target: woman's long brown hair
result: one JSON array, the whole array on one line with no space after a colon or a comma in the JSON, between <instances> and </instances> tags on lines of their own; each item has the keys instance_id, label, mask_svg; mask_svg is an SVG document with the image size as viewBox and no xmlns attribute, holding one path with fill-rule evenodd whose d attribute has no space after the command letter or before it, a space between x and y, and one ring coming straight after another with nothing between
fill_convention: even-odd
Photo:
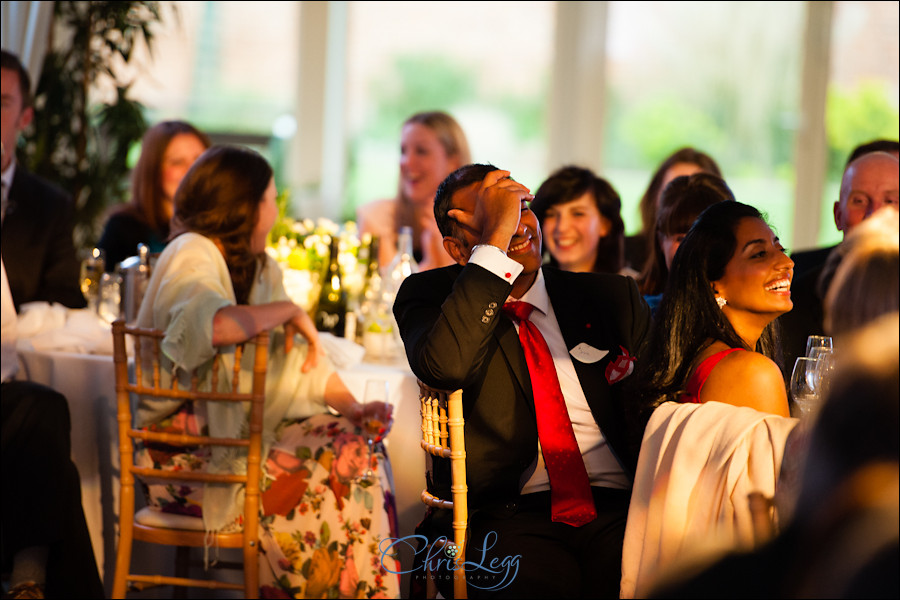
<instances>
[{"instance_id":1,"label":"woman's long brown hair","mask_svg":"<svg viewBox=\"0 0 900 600\"><path fill-rule=\"evenodd\" d=\"M265 253L254 253L251 248L251 237L258 219L260 203L273 175L272 168L262 156L250 149L228 146L214 146L205 152L192 166L181 183L175 195L175 212L173 220L173 235L191 231L212 239L221 245L231 278L237 303L246 305L254 277L264 264Z\"/></svg>"}]
</instances>

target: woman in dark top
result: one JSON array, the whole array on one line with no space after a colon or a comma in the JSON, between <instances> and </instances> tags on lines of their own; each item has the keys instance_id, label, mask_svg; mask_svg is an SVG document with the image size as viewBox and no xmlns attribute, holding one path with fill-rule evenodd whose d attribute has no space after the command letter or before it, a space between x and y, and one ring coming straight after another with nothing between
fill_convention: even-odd
<instances>
[{"instance_id":1,"label":"woman in dark top","mask_svg":"<svg viewBox=\"0 0 900 600\"><path fill-rule=\"evenodd\" d=\"M677 177L700 172L707 172L721 177L721 172L717 164L709 155L690 147L685 147L676 151L663 161L654 173L646 190L639 203L642 225L639 233L626 237L625 244L626 265L641 272L645 267L654 242L652 238L656 222L656 217L662 192L668 183Z\"/></svg>"},{"instance_id":2,"label":"woman in dark top","mask_svg":"<svg viewBox=\"0 0 900 600\"><path fill-rule=\"evenodd\" d=\"M659 206L651 251L645 267L638 280L639 287L654 314L661 300L675 253L695 220L708 206L723 201L735 201L734 195L723 179L710 173L700 172L687 176L680 176L671 181L663 191Z\"/></svg>"},{"instance_id":3,"label":"woman in dark top","mask_svg":"<svg viewBox=\"0 0 900 600\"><path fill-rule=\"evenodd\" d=\"M132 202L114 209L106 223L98 245L106 254L106 270L111 272L120 261L137 254L137 246L142 243L148 245L151 253L161 252L169 238L169 222L173 213L173 200L176 189L193 162L211 145L207 136L188 123L181 121L164 121L150 128L143 137L140 157L132 173Z\"/></svg>"}]
</instances>

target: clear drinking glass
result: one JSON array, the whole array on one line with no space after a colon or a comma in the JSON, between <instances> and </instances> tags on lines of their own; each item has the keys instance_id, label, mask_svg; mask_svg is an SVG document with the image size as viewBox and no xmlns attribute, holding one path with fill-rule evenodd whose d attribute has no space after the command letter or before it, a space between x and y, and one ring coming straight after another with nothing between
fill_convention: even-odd
<instances>
[{"instance_id":1,"label":"clear drinking glass","mask_svg":"<svg viewBox=\"0 0 900 600\"><path fill-rule=\"evenodd\" d=\"M813 357L813 350L816 348L826 348L833 349L833 341L831 336L810 335L807 340L806 353L806 357Z\"/></svg>"},{"instance_id":2,"label":"clear drinking glass","mask_svg":"<svg viewBox=\"0 0 900 600\"><path fill-rule=\"evenodd\" d=\"M822 369L823 365L830 364L833 353L833 349L829 347L819 346L815 346L809 349L807 357L817 360L817 367L811 375L814 379L813 385L821 394L822 390L822 374L828 371Z\"/></svg>"},{"instance_id":3,"label":"clear drinking glass","mask_svg":"<svg viewBox=\"0 0 900 600\"><path fill-rule=\"evenodd\" d=\"M121 317L121 300L122 278L119 274L113 273L102 273L99 284L99 297L97 303L97 313L100 318L110 324Z\"/></svg>"},{"instance_id":4,"label":"clear drinking glass","mask_svg":"<svg viewBox=\"0 0 900 600\"><path fill-rule=\"evenodd\" d=\"M808 357L798 357L795 362L790 381L790 392L793 399L800 410L802 416L808 416L817 405L820 397L819 382L817 371L819 360Z\"/></svg>"},{"instance_id":5,"label":"clear drinking glass","mask_svg":"<svg viewBox=\"0 0 900 600\"><path fill-rule=\"evenodd\" d=\"M819 395L822 399L827 398L830 388L831 381L835 366L835 356L832 350L830 351L817 353L816 383Z\"/></svg>"},{"instance_id":6,"label":"clear drinking glass","mask_svg":"<svg viewBox=\"0 0 900 600\"><path fill-rule=\"evenodd\" d=\"M388 381L380 379L370 379L366 381L364 396L364 409L363 434L366 440L368 452L365 472L356 479L363 485L370 485L375 483L377 476L372 467L372 462L374 458L374 453L373 449L375 441L386 425L379 419L372 415L368 405L374 402L388 403Z\"/></svg>"}]
</instances>

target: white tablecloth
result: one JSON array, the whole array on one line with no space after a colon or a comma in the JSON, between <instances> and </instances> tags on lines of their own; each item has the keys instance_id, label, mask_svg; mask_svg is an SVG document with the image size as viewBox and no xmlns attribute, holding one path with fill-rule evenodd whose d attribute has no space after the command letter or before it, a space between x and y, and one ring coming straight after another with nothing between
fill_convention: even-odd
<instances>
[{"instance_id":1,"label":"white tablecloth","mask_svg":"<svg viewBox=\"0 0 900 600\"><path fill-rule=\"evenodd\" d=\"M81 477L83 506L99 568L109 593L114 572L118 502L118 454L114 368L111 356L61 352L19 351L21 367L19 377L47 385L64 394L68 398L72 420L72 455ZM424 483L424 455L419 446L421 434L416 380L403 358L402 362L378 363L364 362L338 372L342 379L358 399L362 399L366 379L385 379L389 382L390 400L394 407L394 424L386 443L393 473L399 524L401 536L411 535L425 510L419 499ZM406 569L411 565L411 556L401 556Z\"/></svg>"}]
</instances>

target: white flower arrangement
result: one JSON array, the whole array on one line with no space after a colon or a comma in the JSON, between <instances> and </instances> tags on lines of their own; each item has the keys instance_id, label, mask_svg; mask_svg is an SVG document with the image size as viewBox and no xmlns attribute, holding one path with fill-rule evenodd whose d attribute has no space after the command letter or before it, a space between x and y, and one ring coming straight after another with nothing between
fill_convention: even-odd
<instances>
[{"instance_id":1,"label":"white flower arrangement","mask_svg":"<svg viewBox=\"0 0 900 600\"><path fill-rule=\"evenodd\" d=\"M359 265L357 259L361 243L356 222L348 221L340 225L326 218L312 219L295 219L285 215L288 202L288 192L283 192L278 197L279 217L271 231L266 250L282 267L286 291L294 301L308 311L315 305L318 297L321 276L327 268L330 255L330 246L333 237L338 237L339 243L338 261L341 267L343 283L350 295L359 293L363 283L365 265Z\"/></svg>"}]
</instances>

